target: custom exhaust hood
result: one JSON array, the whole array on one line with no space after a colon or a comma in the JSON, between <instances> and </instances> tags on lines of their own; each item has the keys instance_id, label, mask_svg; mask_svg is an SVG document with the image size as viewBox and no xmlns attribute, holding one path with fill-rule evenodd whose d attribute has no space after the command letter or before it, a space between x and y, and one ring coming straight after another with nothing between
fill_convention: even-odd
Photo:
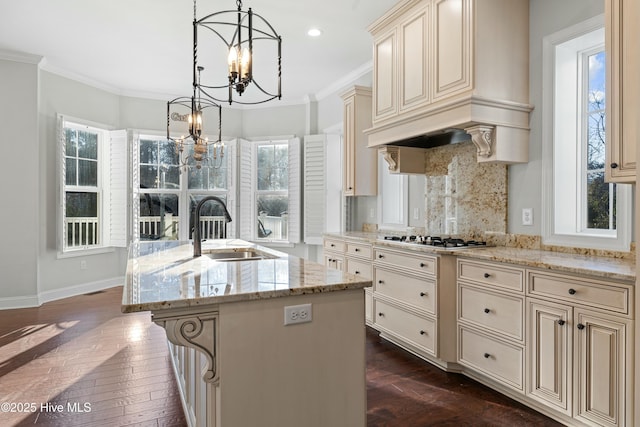
<instances>
[{"instance_id":1,"label":"custom exhaust hood","mask_svg":"<svg viewBox=\"0 0 640 427\"><path fill-rule=\"evenodd\" d=\"M377 148L389 163L390 172L402 173L425 173L416 157L424 159L430 148L472 140L476 146L478 162L523 163L528 162L529 115L533 108L529 103L528 71L529 67L529 0L496 0L491 2L468 0L405 0L399 2L383 16L369 26L373 39L372 127L364 131L370 148Z\"/></svg>"}]
</instances>

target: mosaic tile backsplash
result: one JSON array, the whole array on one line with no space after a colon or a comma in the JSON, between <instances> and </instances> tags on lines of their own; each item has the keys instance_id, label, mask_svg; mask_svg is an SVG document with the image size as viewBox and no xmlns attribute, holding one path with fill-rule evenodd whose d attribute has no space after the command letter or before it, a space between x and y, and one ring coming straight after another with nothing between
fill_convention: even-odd
<instances>
[{"instance_id":1,"label":"mosaic tile backsplash","mask_svg":"<svg viewBox=\"0 0 640 427\"><path fill-rule=\"evenodd\" d=\"M506 165L498 164L477 163L476 147L470 142L466 142L428 149L426 157L425 212L426 235L455 236L483 239L485 232L506 233L507 227L508 174Z\"/></svg>"}]
</instances>

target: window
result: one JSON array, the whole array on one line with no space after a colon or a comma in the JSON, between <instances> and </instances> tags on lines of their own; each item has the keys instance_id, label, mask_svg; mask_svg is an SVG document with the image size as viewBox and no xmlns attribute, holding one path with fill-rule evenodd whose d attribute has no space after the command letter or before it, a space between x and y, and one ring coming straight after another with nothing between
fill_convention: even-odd
<instances>
[{"instance_id":1,"label":"window","mask_svg":"<svg viewBox=\"0 0 640 427\"><path fill-rule=\"evenodd\" d=\"M629 250L630 237L631 199L630 186L605 183L605 107L606 103L605 76L606 54L604 50L604 38L603 17L600 16L547 37L544 41L544 87L548 88L543 100L543 170L545 205L543 230L544 244L573 246L617 250Z\"/></svg>"},{"instance_id":2,"label":"window","mask_svg":"<svg viewBox=\"0 0 640 427\"><path fill-rule=\"evenodd\" d=\"M59 246L61 253L70 253L114 246L126 246L126 183L127 175L126 138L124 131L109 131L99 125L83 123L79 120L67 120L64 116L58 115L58 134L61 159L60 223Z\"/></svg>"},{"instance_id":3,"label":"window","mask_svg":"<svg viewBox=\"0 0 640 427\"><path fill-rule=\"evenodd\" d=\"M192 238L194 212L198 202L206 196L214 195L222 199L233 219L235 210L235 199L232 181L235 147L235 141L225 141L225 156L214 160L211 146L209 156L211 161L203 162L201 169L194 166L181 166L179 154L175 143L161 136L141 135L136 137L133 166L139 173L134 175L134 223L134 240L187 240ZM236 235L233 223L227 224L221 206L212 201L202 206L200 221L201 236L205 239L230 237ZM185 158L191 154L192 146L185 146Z\"/></svg>"},{"instance_id":4,"label":"window","mask_svg":"<svg viewBox=\"0 0 640 427\"><path fill-rule=\"evenodd\" d=\"M299 242L300 204L300 156L299 139L293 138L250 142L242 140L241 153L241 192L240 196L242 217L241 222L241 238L253 241L285 243L295 243Z\"/></svg>"}]
</instances>

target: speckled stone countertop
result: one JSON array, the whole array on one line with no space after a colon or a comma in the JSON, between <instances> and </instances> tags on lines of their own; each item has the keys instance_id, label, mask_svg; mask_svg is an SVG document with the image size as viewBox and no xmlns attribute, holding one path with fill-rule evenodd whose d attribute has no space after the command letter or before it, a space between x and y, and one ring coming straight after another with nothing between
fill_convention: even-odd
<instances>
[{"instance_id":1,"label":"speckled stone countertop","mask_svg":"<svg viewBox=\"0 0 640 427\"><path fill-rule=\"evenodd\" d=\"M467 258L507 263L556 271L584 275L601 278L635 283L636 273L635 260L565 253L551 251L505 247L489 247L465 249L461 248L448 249L436 248L409 243L382 240L377 233L365 232L347 232L343 233L329 233L324 236L356 240L381 245L437 254L449 254Z\"/></svg>"},{"instance_id":2,"label":"speckled stone countertop","mask_svg":"<svg viewBox=\"0 0 640 427\"><path fill-rule=\"evenodd\" d=\"M193 247L190 242L171 241L143 242L132 245L130 249L122 302L122 312L131 312L200 306L223 303L364 288L371 285L371 281L326 267L320 264L292 256L244 241L235 239L205 241L202 246L203 257L193 258ZM216 261L204 255L207 251L226 251L239 248L254 248L272 257L268 259L237 261Z\"/></svg>"}]
</instances>

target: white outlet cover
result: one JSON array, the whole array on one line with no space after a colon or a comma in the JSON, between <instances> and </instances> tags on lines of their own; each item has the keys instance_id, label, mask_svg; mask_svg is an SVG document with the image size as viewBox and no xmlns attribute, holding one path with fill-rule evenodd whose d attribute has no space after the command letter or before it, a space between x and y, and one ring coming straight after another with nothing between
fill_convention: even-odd
<instances>
[{"instance_id":1,"label":"white outlet cover","mask_svg":"<svg viewBox=\"0 0 640 427\"><path fill-rule=\"evenodd\" d=\"M522 225L528 226L533 225L533 212L532 208L523 208L522 211Z\"/></svg>"},{"instance_id":2,"label":"white outlet cover","mask_svg":"<svg viewBox=\"0 0 640 427\"><path fill-rule=\"evenodd\" d=\"M284 306L284 325L290 325L294 324L312 322L312 304L300 304L302 305L290 306Z\"/></svg>"}]
</instances>

